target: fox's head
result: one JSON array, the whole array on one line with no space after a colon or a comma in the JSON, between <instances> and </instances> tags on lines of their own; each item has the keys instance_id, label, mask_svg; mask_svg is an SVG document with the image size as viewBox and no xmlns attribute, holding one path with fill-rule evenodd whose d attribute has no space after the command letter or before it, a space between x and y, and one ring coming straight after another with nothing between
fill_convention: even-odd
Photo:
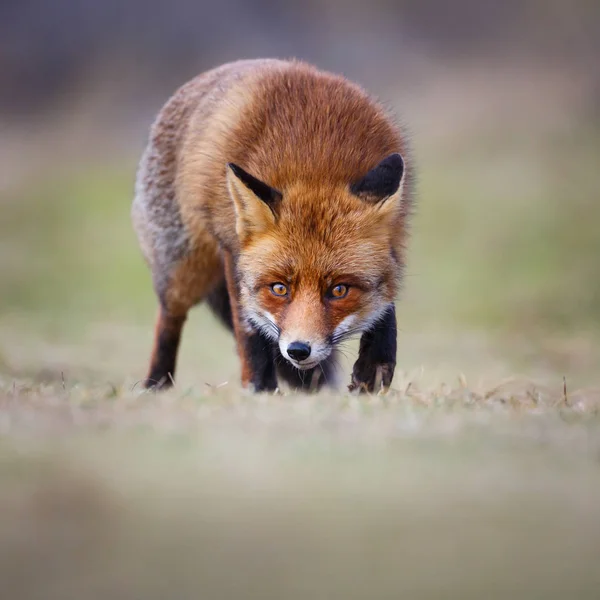
<instances>
[{"instance_id":1,"label":"fox's head","mask_svg":"<svg viewBox=\"0 0 600 600\"><path fill-rule=\"evenodd\" d=\"M308 181L275 189L232 163L227 166L227 185L236 209L236 231L241 245L237 264L242 306L246 319L278 344L282 355L298 369L309 369L326 359L340 341L373 325L383 314L396 295L402 268L402 248L406 210L403 204L404 162L400 154L392 154L355 181L314 185Z\"/></svg>"}]
</instances>

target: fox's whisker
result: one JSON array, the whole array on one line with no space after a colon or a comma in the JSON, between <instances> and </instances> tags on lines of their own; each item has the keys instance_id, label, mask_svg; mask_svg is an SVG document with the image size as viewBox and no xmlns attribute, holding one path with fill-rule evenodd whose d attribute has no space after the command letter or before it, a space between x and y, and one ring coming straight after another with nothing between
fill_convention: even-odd
<instances>
[{"instance_id":1,"label":"fox's whisker","mask_svg":"<svg viewBox=\"0 0 600 600\"><path fill-rule=\"evenodd\" d=\"M327 376L323 367L321 363L319 363L318 366L320 370L327 386L329 383Z\"/></svg>"},{"instance_id":2,"label":"fox's whisker","mask_svg":"<svg viewBox=\"0 0 600 600\"><path fill-rule=\"evenodd\" d=\"M337 344L342 341L348 339L353 336L362 332L363 331L361 327L357 327L343 332L338 334L332 338L332 343Z\"/></svg>"}]
</instances>

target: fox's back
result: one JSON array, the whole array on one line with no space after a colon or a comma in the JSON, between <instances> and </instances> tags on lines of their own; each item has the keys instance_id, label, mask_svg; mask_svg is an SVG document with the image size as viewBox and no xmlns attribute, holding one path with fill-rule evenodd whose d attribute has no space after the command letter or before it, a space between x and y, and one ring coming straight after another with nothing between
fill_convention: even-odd
<instances>
[{"instance_id":1,"label":"fox's back","mask_svg":"<svg viewBox=\"0 0 600 600\"><path fill-rule=\"evenodd\" d=\"M394 152L406 153L405 145L399 131L384 109L363 90L343 77L323 72L305 63L270 60L256 60L230 64L225 77L212 77L199 81L202 91L188 121L182 141L178 165L178 194L185 220L192 223L198 219L198 201L206 204L216 223L215 229L226 232L234 217L231 202L226 202L225 165L229 162L236 163L284 193L291 186L301 183L308 186L320 187L350 182L361 176L386 156ZM223 239L228 243L235 243L234 239Z\"/></svg>"},{"instance_id":2,"label":"fox's back","mask_svg":"<svg viewBox=\"0 0 600 600\"><path fill-rule=\"evenodd\" d=\"M247 60L230 63L201 74L178 89L159 112L151 128L149 138L138 169L132 215L134 224L146 259L153 266L158 262L157 268L165 269L184 254L189 246L189 232L185 226L181 208L181 204L189 206L191 202L180 189L182 166L192 158L198 161L197 165L202 171L200 150L201 142L193 151L193 157L185 157L184 146L189 146L188 138L199 141L208 137L207 131L213 118L217 118L216 113L223 110L228 93L244 76L258 68L281 61L267 59L263 60ZM190 130L193 123L193 134Z\"/></svg>"}]
</instances>

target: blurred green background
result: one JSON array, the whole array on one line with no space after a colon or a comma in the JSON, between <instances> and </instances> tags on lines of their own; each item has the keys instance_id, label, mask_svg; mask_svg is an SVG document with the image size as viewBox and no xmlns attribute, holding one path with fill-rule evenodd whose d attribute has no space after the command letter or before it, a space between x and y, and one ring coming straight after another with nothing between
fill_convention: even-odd
<instances>
[{"instance_id":1,"label":"blurred green background","mask_svg":"<svg viewBox=\"0 0 600 600\"><path fill-rule=\"evenodd\" d=\"M145 371L155 306L149 275L139 253L129 219L135 169L154 115L175 88L202 70L239 57L297 56L357 80L392 107L410 130L418 174L418 197L404 293L399 305L400 359L406 368L449 366L479 372L482 355L491 372L501 363L528 375L542 371L588 378L594 375L600 308L600 67L599 4L588 0L508 2L464 0L448 5L440 0L349 2L288 2L225 0L220 3L94 0L3 2L0 8L0 366L12 374L41 374L67 370L77 377L139 378ZM210 376L236 377L232 342L200 309L185 334L184 367L191 383Z\"/></svg>"}]
</instances>

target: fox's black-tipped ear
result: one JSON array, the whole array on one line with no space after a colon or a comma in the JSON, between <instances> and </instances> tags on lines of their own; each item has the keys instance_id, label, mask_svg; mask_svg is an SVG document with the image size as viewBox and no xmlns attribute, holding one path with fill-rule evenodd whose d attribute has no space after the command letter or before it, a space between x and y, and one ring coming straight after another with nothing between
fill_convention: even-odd
<instances>
[{"instance_id":1,"label":"fox's black-tipped ear","mask_svg":"<svg viewBox=\"0 0 600 600\"><path fill-rule=\"evenodd\" d=\"M266 231L276 223L276 208L282 197L282 193L256 178L237 165L230 162L227 166L227 183L229 192L234 203L236 214L236 229L239 239L243 242L253 235Z\"/></svg>"},{"instance_id":2,"label":"fox's black-tipped ear","mask_svg":"<svg viewBox=\"0 0 600 600\"><path fill-rule=\"evenodd\" d=\"M374 203L381 202L397 194L400 189L404 172L404 161L402 157L399 153L394 153L384 159L359 180L353 183L350 188L352 193L369 202Z\"/></svg>"},{"instance_id":3,"label":"fox's black-tipped ear","mask_svg":"<svg viewBox=\"0 0 600 600\"><path fill-rule=\"evenodd\" d=\"M228 166L235 176L239 180L258 198L268 205L273 212L276 205L282 198L282 195L279 191L256 178L234 163L229 163Z\"/></svg>"}]
</instances>

